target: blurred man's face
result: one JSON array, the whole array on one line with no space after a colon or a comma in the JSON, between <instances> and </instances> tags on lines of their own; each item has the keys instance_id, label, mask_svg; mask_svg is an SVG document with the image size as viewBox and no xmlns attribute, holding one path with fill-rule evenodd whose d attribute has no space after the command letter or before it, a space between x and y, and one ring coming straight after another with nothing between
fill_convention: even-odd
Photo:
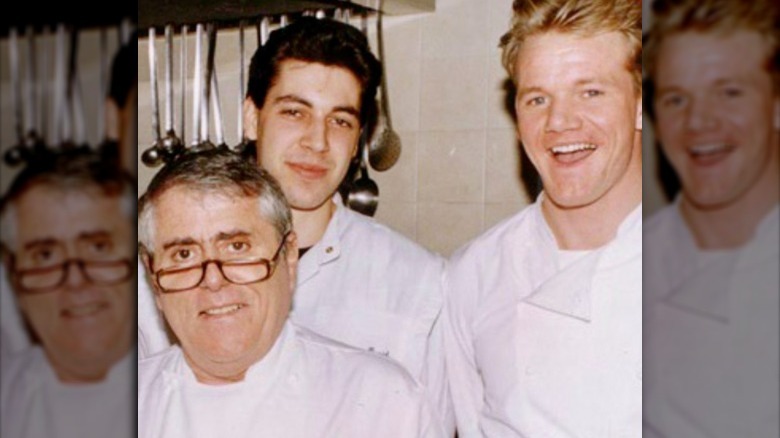
<instances>
[{"instance_id":1,"label":"blurred man's face","mask_svg":"<svg viewBox=\"0 0 780 438\"><path fill-rule=\"evenodd\" d=\"M241 379L247 368L264 357L276 340L290 311L297 261L296 244L293 237L287 241L287 255L280 257L271 277L264 281L243 285L228 282L214 263L208 263L201 284L184 291L165 293L155 283L157 304L180 342L190 365L203 383L219 383L224 379ZM195 191L182 186L174 186L163 193L154 203L154 257L152 271L200 266L204 260L241 261L254 261L262 258L271 260L281 243L281 238L270 223L261 216L258 198Z\"/></svg>"},{"instance_id":2,"label":"blurred man's face","mask_svg":"<svg viewBox=\"0 0 780 438\"><path fill-rule=\"evenodd\" d=\"M641 183L641 95L635 88L632 75L627 68L630 56L630 44L625 36L614 32L587 37L555 32L549 32L527 38L519 53L516 68L518 93L515 102L519 137L529 157L540 174L547 198L559 207L567 209L588 206L601 201L628 199L635 197L636 185Z\"/></svg>"},{"instance_id":3,"label":"blurred man's face","mask_svg":"<svg viewBox=\"0 0 780 438\"><path fill-rule=\"evenodd\" d=\"M780 104L767 69L769 46L756 32L738 31L725 36L714 34L687 32L666 37L660 47L657 61L655 102L657 122L657 133L665 153L681 180L685 200L701 208L714 208L726 206L755 190L765 190L768 184L777 184L778 160L778 132L780 128Z\"/></svg>"},{"instance_id":4,"label":"blurred man's face","mask_svg":"<svg viewBox=\"0 0 780 438\"><path fill-rule=\"evenodd\" d=\"M14 283L19 303L31 326L42 343L48 359L62 381L101 381L110 367L130 351L135 319L130 259L135 255L129 213L123 210L122 197L107 197L96 188L77 191L39 185L28 190L16 203L17 236L14 268L16 272L27 272ZM86 263L95 262L94 266L82 269L75 263L67 264L65 281L59 286L33 293L21 290L20 284L31 286L49 283L63 271L55 268L69 260L80 260ZM127 274L119 284L109 285L97 284L85 276L84 271L96 279L118 278L122 273ZM123 262L118 265L99 265L104 262Z\"/></svg>"},{"instance_id":5,"label":"blurred man's face","mask_svg":"<svg viewBox=\"0 0 780 438\"><path fill-rule=\"evenodd\" d=\"M279 72L268 92L263 108L258 111L248 98L245 113L249 136L257 138L258 163L278 180L292 208L299 210L315 210L330 199L347 173L351 159L356 153L360 130L360 84L352 73L344 68L295 60L286 60L281 63Z\"/></svg>"}]
</instances>

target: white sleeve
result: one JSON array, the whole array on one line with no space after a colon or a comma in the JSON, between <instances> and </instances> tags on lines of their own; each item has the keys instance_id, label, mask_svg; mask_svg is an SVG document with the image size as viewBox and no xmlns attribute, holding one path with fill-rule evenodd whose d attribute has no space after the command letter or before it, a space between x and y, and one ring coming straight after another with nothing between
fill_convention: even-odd
<instances>
[{"instance_id":1,"label":"white sleeve","mask_svg":"<svg viewBox=\"0 0 780 438\"><path fill-rule=\"evenodd\" d=\"M12 353L26 348L31 345L31 339L24 325L22 316L8 278L5 265L0 265L0 331L2 331L2 336L3 348L6 353Z\"/></svg>"},{"instance_id":2,"label":"white sleeve","mask_svg":"<svg viewBox=\"0 0 780 438\"><path fill-rule=\"evenodd\" d=\"M159 352L171 345L171 341L168 336L162 316L155 304L154 295L147 281L143 264L138 260L137 294L137 303L138 343L138 359L140 360Z\"/></svg>"}]
</instances>

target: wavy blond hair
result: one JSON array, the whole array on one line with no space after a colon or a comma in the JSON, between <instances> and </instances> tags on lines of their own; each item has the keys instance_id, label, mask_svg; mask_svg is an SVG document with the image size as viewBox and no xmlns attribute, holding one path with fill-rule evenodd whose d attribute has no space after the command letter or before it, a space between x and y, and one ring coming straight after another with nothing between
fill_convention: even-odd
<instances>
[{"instance_id":1,"label":"wavy blond hair","mask_svg":"<svg viewBox=\"0 0 780 438\"><path fill-rule=\"evenodd\" d=\"M631 45L631 52L627 61L627 70L633 74L637 90L641 90L642 78L642 0L515 0L513 4L513 16L510 30L499 40L502 51L502 62L513 81L517 81L516 70L517 57L524 42L528 37L547 32L573 33L587 37L602 33L617 31L625 35Z\"/></svg>"}]
</instances>

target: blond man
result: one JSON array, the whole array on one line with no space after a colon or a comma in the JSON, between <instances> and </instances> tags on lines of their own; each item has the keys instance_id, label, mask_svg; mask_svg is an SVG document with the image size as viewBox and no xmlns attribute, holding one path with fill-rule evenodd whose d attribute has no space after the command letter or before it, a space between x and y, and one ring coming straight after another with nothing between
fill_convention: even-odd
<instances>
[{"instance_id":1,"label":"blond man","mask_svg":"<svg viewBox=\"0 0 780 438\"><path fill-rule=\"evenodd\" d=\"M512 28L502 39L504 65L516 86L515 106L518 138L541 177L544 190L536 202L461 249L453 256L447 272L447 334L448 370L460 437L641 437L642 352L641 241L641 149L642 109L641 86L641 3L634 0L610 1L549 0L545 1L515 1Z\"/></svg>"},{"instance_id":2,"label":"blond man","mask_svg":"<svg viewBox=\"0 0 780 438\"><path fill-rule=\"evenodd\" d=\"M675 201L648 220L645 235L646 350L645 421L647 436L767 437L780 435L778 383L778 316L780 283L777 275L780 184L780 72L777 65L780 46L780 11L776 1L690 0L682 1L657 1L644 56L651 91L646 102L652 105L651 117L663 152L682 185Z\"/></svg>"}]
</instances>

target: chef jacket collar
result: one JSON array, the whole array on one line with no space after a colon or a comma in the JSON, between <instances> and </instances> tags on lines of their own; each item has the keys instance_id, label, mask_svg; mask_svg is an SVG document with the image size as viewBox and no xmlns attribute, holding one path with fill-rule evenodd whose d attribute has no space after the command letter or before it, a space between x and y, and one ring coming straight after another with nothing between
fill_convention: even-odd
<instances>
[{"instance_id":1,"label":"chef jacket collar","mask_svg":"<svg viewBox=\"0 0 780 438\"><path fill-rule=\"evenodd\" d=\"M320 266L330 262L338 258L341 252L341 242L349 220L348 213L340 195L336 193L331 200L336 204L336 209L330 220L325 232L320 240L313 246L308 251L305 257L300 259L298 269L298 284L302 284L316 274L319 270Z\"/></svg>"},{"instance_id":2,"label":"chef jacket collar","mask_svg":"<svg viewBox=\"0 0 780 438\"><path fill-rule=\"evenodd\" d=\"M621 264L636 257L641 257L641 238L642 206L641 202L621 223L615 239L603 247L590 251L581 258L570 265L563 268L559 266L559 252L556 240L543 215L541 205L544 201L543 192L531 207L531 226L536 235L534 251L536 256L524 260L532 262L532 266L517 275L531 275L534 291L522 301L552 312L587 322L591 322L591 292L594 274L599 266L604 267Z\"/></svg>"},{"instance_id":3,"label":"chef jacket collar","mask_svg":"<svg viewBox=\"0 0 780 438\"><path fill-rule=\"evenodd\" d=\"M778 236L778 207L773 208L757 227L755 236L744 247L733 250L733 256L720 258L704 267L699 267L698 262L700 254L693 237L679 209L681 197L677 196L674 206L673 227L674 238L667 242L671 246L671 250L665 253L665 272L670 273L669 277L676 280L664 296L663 302L684 311L722 323L729 323L729 292L732 286L731 282L722 280L732 278L731 273L743 265L777 255L778 249L775 240L766 236Z\"/></svg>"}]
</instances>

